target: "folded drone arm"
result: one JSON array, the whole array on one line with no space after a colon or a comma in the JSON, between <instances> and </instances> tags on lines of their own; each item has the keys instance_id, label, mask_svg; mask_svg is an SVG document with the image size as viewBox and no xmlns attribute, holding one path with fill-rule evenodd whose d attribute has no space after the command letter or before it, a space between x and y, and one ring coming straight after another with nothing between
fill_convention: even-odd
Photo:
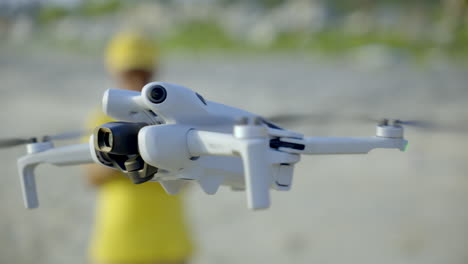
<instances>
[{"instance_id":1,"label":"folded drone arm","mask_svg":"<svg viewBox=\"0 0 468 264\"><path fill-rule=\"evenodd\" d=\"M270 203L269 194L270 180L272 175L271 170L272 165L269 159L269 138L266 129L259 125L251 126L243 125L235 126L233 134L225 134L217 132L201 131L184 126L176 125L160 125L145 127L141 129L138 136L140 153L143 159L150 165L166 170L179 171L201 156L228 156L239 157L242 159L246 189L248 207L252 209L257 209L268 208Z\"/></svg>"},{"instance_id":2,"label":"folded drone arm","mask_svg":"<svg viewBox=\"0 0 468 264\"><path fill-rule=\"evenodd\" d=\"M219 156L240 156L243 162L245 178L248 207L252 209L259 209L268 208L270 204L269 190L270 186L269 177L271 177L271 165L268 159L269 139L265 136L246 137L242 136L238 137L228 134L203 131L191 130L187 136L188 149L191 155L196 156L214 155ZM241 126L236 128L238 131L244 128ZM249 134L240 132L245 135Z\"/></svg>"},{"instance_id":3,"label":"folded drone arm","mask_svg":"<svg viewBox=\"0 0 468 264\"><path fill-rule=\"evenodd\" d=\"M191 130L187 136L187 142L189 153L193 156L215 155L220 156L239 156L243 159L248 206L253 209L267 208L269 204L269 197L268 193L269 185L268 179L271 174L271 167L272 161L268 151L271 150L270 145L270 139L265 137L239 138L234 135L203 131ZM278 148L279 152L294 154L318 155L337 154L365 154L372 150L377 148L396 149L404 150L408 142L401 137L392 138L375 136L376 137L327 137L293 138L281 138ZM238 126L235 128L243 128Z\"/></svg>"},{"instance_id":4,"label":"folded drone arm","mask_svg":"<svg viewBox=\"0 0 468 264\"><path fill-rule=\"evenodd\" d=\"M189 152L193 156L203 156L207 155L226 156L237 156L233 152L237 147L238 143L234 136L230 134L226 134L206 131L190 130L187 135L187 143Z\"/></svg>"},{"instance_id":5,"label":"folded drone arm","mask_svg":"<svg viewBox=\"0 0 468 264\"><path fill-rule=\"evenodd\" d=\"M29 154L20 158L18 161L18 166L24 199L26 208L37 208L39 203L38 202L34 170L36 166L42 163L46 163L58 166L76 165L89 163L93 163L89 144L80 144L54 148L51 144L47 150ZM46 143L35 143L38 144L48 144Z\"/></svg>"},{"instance_id":6,"label":"folded drone arm","mask_svg":"<svg viewBox=\"0 0 468 264\"><path fill-rule=\"evenodd\" d=\"M366 154L373 149L380 148L392 149L392 148L404 151L408 142L402 138L398 138L380 137L376 136L374 137L312 137L301 139L289 139L291 138L281 139L285 142L295 144L296 148L287 148L281 147L279 150L293 153L311 155L344 154Z\"/></svg>"}]
</instances>

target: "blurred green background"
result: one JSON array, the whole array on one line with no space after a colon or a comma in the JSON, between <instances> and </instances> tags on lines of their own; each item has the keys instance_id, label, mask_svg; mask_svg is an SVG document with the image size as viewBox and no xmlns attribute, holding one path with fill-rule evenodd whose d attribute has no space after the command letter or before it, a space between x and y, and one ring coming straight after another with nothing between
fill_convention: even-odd
<instances>
[{"instance_id":1,"label":"blurred green background","mask_svg":"<svg viewBox=\"0 0 468 264\"><path fill-rule=\"evenodd\" d=\"M353 52L357 49L371 45L380 51L414 59L422 59L434 56L448 56L453 59L467 56L468 33L467 4L465 0L328 0L238 0L162 0L158 1L88 0L26 0L16 1L1 0L0 5L0 40L5 41L18 41L30 44L56 45L67 49L85 51L99 50L110 36L121 27L137 25L146 28L148 32L160 41L160 45L167 51L191 51L203 52L217 50L221 52L261 52L292 51L333 55Z\"/></svg>"}]
</instances>

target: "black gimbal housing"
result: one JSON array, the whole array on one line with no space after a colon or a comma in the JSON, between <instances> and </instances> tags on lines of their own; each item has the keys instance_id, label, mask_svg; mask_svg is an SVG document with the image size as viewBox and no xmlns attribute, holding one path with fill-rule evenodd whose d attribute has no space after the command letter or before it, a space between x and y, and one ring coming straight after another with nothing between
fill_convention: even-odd
<instances>
[{"instance_id":1,"label":"black gimbal housing","mask_svg":"<svg viewBox=\"0 0 468 264\"><path fill-rule=\"evenodd\" d=\"M140 184L150 180L154 177L154 174L158 172L158 168L152 166L146 163L141 157L138 147L138 134L141 128L147 126L147 123L115 122L111 122L100 126L94 130L94 145L97 157L103 164L117 169L121 171L131 179L133 183Z\"/></svg>"}]
</instances>

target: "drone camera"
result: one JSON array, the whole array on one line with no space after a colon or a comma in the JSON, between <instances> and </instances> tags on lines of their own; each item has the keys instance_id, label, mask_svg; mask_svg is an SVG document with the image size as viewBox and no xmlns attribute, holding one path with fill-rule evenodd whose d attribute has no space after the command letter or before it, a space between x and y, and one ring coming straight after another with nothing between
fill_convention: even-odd
<instances>
[{"instance_id":1,"label":"drone camera","mask_svg":"<svg viewBox=\"0 0 468 264\"><path fill-rule=\"evenodd\" d=\"M112 150L113 144L113 140L112 131L108 128L104 127L100 127L97 133L97 145L98 149L104 152L109 152Z\"/></svg>"},{"instance_id":2,"label":"drone camera","mask_svg":"<svg viewBox=\"0 0 468 264\"><path fill-rule=\"evenodd\" d=\"M121 171L125 174L136 184L140 184L152 179L158 168L148 165L140 156L138 145L138 135L141 129L148 124L144 123L111 122L96 128L93 136L94 140L94 145L96 156L100 163L117 169Z\"/></svg>"},{"instance_id":3,"label":"drone camera","mask_svg":"<svg viewBox=\"0 0 468 264\"><path fill-rule=\"evenodd\" d=\"M147 95L148 98L152 103L157 104L164 102L167 97L167 92L165 88L163 86L159 85L155 85L150 89L148 90Z\"/></svg>"},{"instance_id":4,"label":"drone camera","mask_svg":"<svg viewBox=\"0 0 468 264\"><path fill-rule=\"evenodd\" d=\"M121 155L127 155L138 154L138 133L142 127L147 125L144 123L138 123L116 122L111 122L98 127L95 131L95 140L94 145L97 150L106 153Z\"/></svg>"}]
</instances>

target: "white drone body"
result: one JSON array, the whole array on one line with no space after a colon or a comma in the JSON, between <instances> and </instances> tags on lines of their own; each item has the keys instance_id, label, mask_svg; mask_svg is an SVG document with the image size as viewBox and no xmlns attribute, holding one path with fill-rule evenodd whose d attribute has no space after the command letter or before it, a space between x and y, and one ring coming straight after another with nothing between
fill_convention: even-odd
<instances>
[{"instance_id":1,"label":"white drone body","mask_svg":"<svg viewBox=\"0 0 468 264\"><path fill-rule=\"evenodd\" d=\"M313 155L344 154L365 154L376 148L391 148L404 150L408 142L403 137L403 128L397 123L384 123L377 126L376 136L359 138L305 137L298 133L280 128L267 120L249 112L206 100L202 96L187 88L174 84L155 82L146 85L141 92L113 89L106 91L103 100L103 110L109 116L124 123L114 124L121 127L127 124L142 124L138 129L129 130L119 127L105 126L96 129L88 144L83 144L54 148L51 142L35 143L28 145L28 154L18 160L26 208L38 208L38 203L34 175L34 167L42 162L60 166L81 164L93 162L120 170L133 177L160 182L168 194L176 194L186 181L197 181L207 194L215 194L220 185L230 186L234 190L246 190L247 206L251 209L264 209L270 206L270 189L286 191L291 189L294 165L299 162L301 154ZM118 149L117 145L125 149L124 153Z\"/></svg>"}]
</instances>

